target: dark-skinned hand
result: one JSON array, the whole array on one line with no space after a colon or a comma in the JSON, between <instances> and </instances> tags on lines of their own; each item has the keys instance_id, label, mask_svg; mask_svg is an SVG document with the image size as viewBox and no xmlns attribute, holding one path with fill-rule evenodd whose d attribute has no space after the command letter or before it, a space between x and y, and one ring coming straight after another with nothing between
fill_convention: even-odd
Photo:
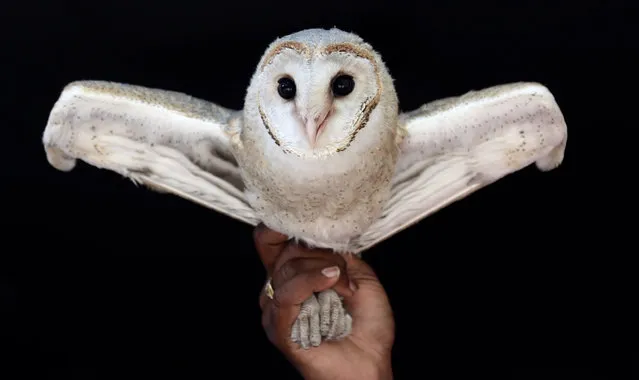
<instances>
[{"instance_id":1,"label":"dark-skinned hand","mask_svg":"<svg viewBox=\"0 0 639 380\"><path fill-rule=\"evenodd\" d=\"M386 294L374 271L361 259L351 254L341 255L328 250L311 249L295 243L286 236L261 225L255 229L254 237L257 250L271 280L274 293L272 301L263 291L260 297L263 326L270 341L278 348L306 379L392 379L391 360L391 350L394 340L394 321L392 311ZM305 349L291 340L291 329L300 312L301 304L314 294L330 288L334 289L343 299L345 306L353 318L351 334L341 340L324 341L317 347Z\"/></svg>"}]
</instances>

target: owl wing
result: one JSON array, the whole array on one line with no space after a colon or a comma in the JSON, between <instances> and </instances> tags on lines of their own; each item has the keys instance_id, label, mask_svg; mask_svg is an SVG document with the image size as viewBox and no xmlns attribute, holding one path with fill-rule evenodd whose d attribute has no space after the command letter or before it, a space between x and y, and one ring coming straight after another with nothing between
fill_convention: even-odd
<instances>
[{"instance_id":1,"label":"owl wing","mask_svg":"<svg viewBox=\"0 0 639 380\"><path fill-rule=\"evenodd\" d=\"M241 113L181 93L124 84L98 81L78 81L66 86L52 109L43 136L43 142L49 164L62 171L71 171L79 159L99 168L111 170L158 191L172 193L253 225L260 222L244 197L243 184L238 166L231 150L230 141L240 131Z\"/></svg>"},{"instance_id":2,"label":"owl wing","mask_svg":"<svg viewBox=\"0 0 639 380\"><path fill-rule=\"evenodd\" d=\"M406 228L442 208L507 175L534 163L542 172L554 169L562 162L567 140L567 129L562 113L549 90L538 83L513 83L470 92L462 96L443 99L426 104L417 110L400 115L401 130L405 135L400 146L400 155L392 183L391 196L380 218L357 240L355 251L360 252Z\"/></svg>"}]
</instances>

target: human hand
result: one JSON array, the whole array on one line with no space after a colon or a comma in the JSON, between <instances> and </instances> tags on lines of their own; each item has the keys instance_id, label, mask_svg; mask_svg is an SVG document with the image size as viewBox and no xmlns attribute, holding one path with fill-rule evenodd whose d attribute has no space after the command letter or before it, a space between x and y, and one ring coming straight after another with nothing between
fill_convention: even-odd
<instances>
[{"instance_id":1,"label":"human hand","mask_svg":"<svg viewBox=\"0 0 639 380\"><path fill-rule=\"evenodd\" d=\"M360 259L350 254L342 255L326 250L307 248L289 241L288 237L261 225L256 228L254 236L257 249L269 275L274 289L274 295L272 301L262 292L260 299L263 326L270 341L278 348L306 379L392 379L391 360L391 350L394 340L394 321L391 308L384 289L372 269ZM313 294L331 288L344 298L344 303L353 319L352 331L347 337L336 341L324 341L317 347L305 350L291 340L291 329L299 314L301 304ZM340 270L332 277L322 274L322 269L336 267ZM357 289L353 292L348 285L351 281Z\"/></svg>"}]
</instances>

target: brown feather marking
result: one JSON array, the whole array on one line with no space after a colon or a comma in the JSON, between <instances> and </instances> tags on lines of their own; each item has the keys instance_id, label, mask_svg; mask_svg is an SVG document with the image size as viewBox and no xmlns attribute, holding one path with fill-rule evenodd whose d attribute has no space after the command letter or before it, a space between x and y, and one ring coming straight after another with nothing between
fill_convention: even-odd
<instances>
[{"instance_id":1,"label":"brown feather marking","mask_svg":"<svg viewBox=\"0 0 639 380\"><path fill-rule=\"evenodd\" d=\"M282 147L281 142L276 137L272 131L272 130L268 121L268 119L263 110L260 103L258 103L258 107L259 113L263 123L267 130L267 132L273 140L278 146ZM289 153L285 150L284 149L285 153Z\"/></svg>"},{"instance_id":2,"label":"brown feather marking","mask_svg":"<svg viewBox=\"0 0 639 380\"><path fill-rule=\"evenodd\" d=\"M264 71L265 67L272 63L276 56L282 52L287 49L293 50L302 55L307 57L310 56L310 51L308 47L304 44L299 42L291 41L286 41L277 45L265 56L259 70Z\"/></svg>"},{"instance_id":3,"label":"brown feather marking","mask_svg":"<svg viewBox=\"0 0 639 380\"><path fill-rule=\"evenodd\" d=\"M259 70L264 71L265 67L272 63L276 56L287 49L293 50L306 57L310 57L310 50L305 44L294 41L286 41L277 45L264 57ZM258 108L262 121L266 128L269 135L278 146L282 147L280 140L275 136L269 123L268 119L261 106L261 103L258 99ZM283 148L284 153L289 153L289 149Z\"/></svg>"},{"instance_id":4,"label":"brown feather marking","mask_svg":"<svg viewBox=\"0 0 639 380\"><path fill-rule=\"evenodd\" d=\"M360 130L366 126L369 120L370 115L379 103L382 91L382 83L378 65L373 55L367 50L351 43L339 43L328 45L322 50L321 54L327 55L337 53L348 53L367 60L372 64L376 75L377 86L377 90L376 94L365 101L354 123L356 126L341 145L337 147L336 152L341 152L348 148ZM265 66L271 63L275 57L285 49L291 49L303 55L308 57L311 53L309 48L304 44L292 41L287 41L276 46L265 58L261 66L261 70L264 70ZM266 128L269 135L277 145L281 147L285 153L290 153L290 150L282 146L281 142L277 139L270 126L268 119L261 106L261 102L258 101L258 107L261 119Z\"/></svg>"}]
</instances>

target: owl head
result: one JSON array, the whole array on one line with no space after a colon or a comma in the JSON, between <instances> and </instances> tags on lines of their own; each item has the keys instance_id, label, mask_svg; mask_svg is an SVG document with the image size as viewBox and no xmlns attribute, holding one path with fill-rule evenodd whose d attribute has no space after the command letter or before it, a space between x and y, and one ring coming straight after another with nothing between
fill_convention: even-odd
<instances>
[{"instance_id":1,"label":"owl head","mask_svg":"<svg viewBox=\"0 0 639 380\"><path fill-rule=\"evenodd\" d=\"M269 46L261 59L248 87L244 108L245 118L245 133L262 140L271 150L304 158L318 158L331 156L346 151L354 152L360 149L368 149L388 138L394 138L398 112L398 101L391 77L380 56L358 36L338 29L309 29L277 39Z\"/></svg>"}]
</instances>

